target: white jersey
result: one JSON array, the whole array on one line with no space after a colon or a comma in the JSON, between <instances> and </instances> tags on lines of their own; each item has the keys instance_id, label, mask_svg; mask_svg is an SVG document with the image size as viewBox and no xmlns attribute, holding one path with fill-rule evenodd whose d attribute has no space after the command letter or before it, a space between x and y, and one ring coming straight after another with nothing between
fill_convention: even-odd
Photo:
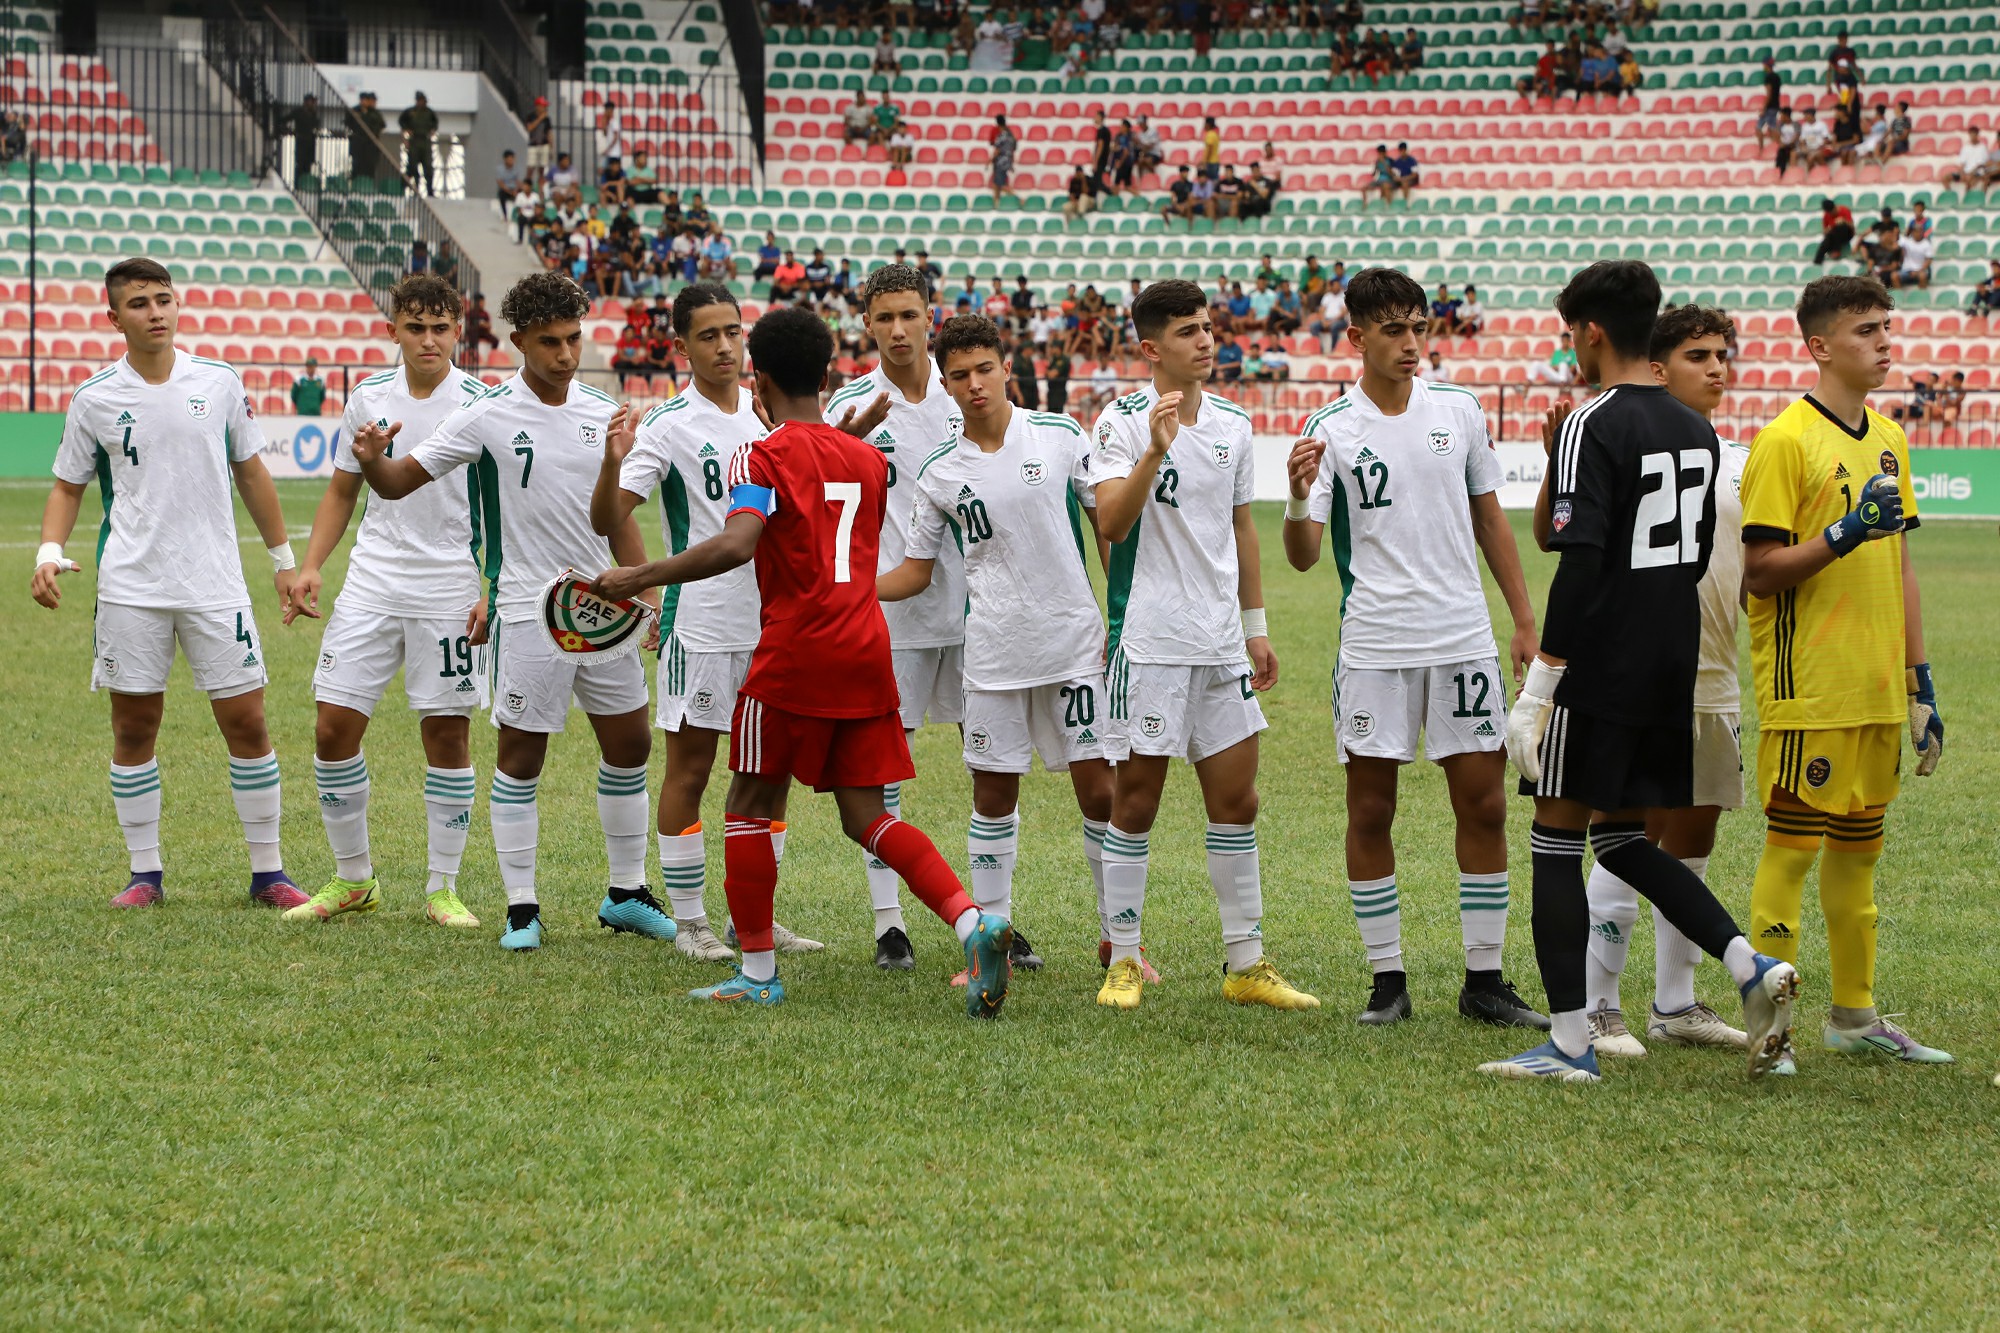
<instances>
[{"instance_id":1,"label":"white jersey","mask_svg":"<svg viewBox=\"0 0 2000 1333\"><path fill-rule=\"evenodd\" d=\"M74 393L52 470L60 480L79 485L97 479L105 512L97 544L99 602L177 611L223 609L250 605L236 529L230 465L257 457L267 444L238 376L226 363L177 351L167 381L149 385L123 357L84 382Z\"/></svg>"},{"instance_id":2,"label":"white jersey","mask_svg":"<svg viewBox=\"0 0 2000 1333\"><path fill-rule=\"evenodd\" d=\"M535 620L539 595L566 567L590 578L613 565L608 541L591 530L589 510L615 401L600 391L573 379L563 406L544 405L518 373L452 414L410 454L435 480L461 466L477 465L483 489L491 498L483 540L490 544L489 565L496 568L496 605L502 623Z\"/></svg>"},{"instance_id":3,"label":"white jersey","mask_svg":"<svg viewBox=\"0 0 2000 1333\"><path fill-rule=\"evenodd\" d=\"M1496 652L1482 581L1468 498L1498 490L1503 471L1477 397L1468 390L1419 378L1412 381L1409 403L1401 415L1385 416L1357 386L1306 419L1301 433L1327 445L1307 500L1308 518L1331 526L1332 549L1342 588L1339 662L1350 667L1374 669L1416 668L1485 659Z\"/></svg>"},{"instance_id":4,"label":"white jersey","mask_svg":"<svg viewBox=\"0 0 2000 1333\"><path fill-rule=\"evenodd\" d=\"M1086 488L1090 459L1089 442L1073 418L1014 408L1000 449L989 454L963 436L940 446L916 469L914 513L906 550L913 559L934 559L949 546L961 546L970 596L964 659L965 684L968 689L997 691L1068 682L1100 672L1105 630L1086 570L1081 505L1091 502Z\"/></svg>"},{"instance_id":5,"label":"white jersey","mask_svg":"<svg viewBox=\"0 0 2000 1333\"><path fill-rule=\"evenodd\" d=\"M1750 450L1743 446L1719 437L1715 535L1708 568L1697 588L1701 619L1699 658L1694 700L1695 711L1732 714L1740 712L1740 677L1738 663L1738 628L1743 568L1741 481Z\"/></svg>"},{"instance_id":6,"label":"white jersey","mask_svg":"<svg viewBox=\"0 0 2000 1333\"><path fill-rule=\"evenodd\" d=\"M418 604L438 613L469 610L481 596L475 554L481 535L481 489L477 469L468 470L464 486L434 484L396 501L369 494L339 598L340 603L388 615L409 615ZM403 424L390 454L399 446L405 451L428 438L451 413L487 391L484 383L454 366L425 399L411 397L404 366L360 380L347 401L332 463L341 472L358 474L362 469L351 448L354 434L369 425Z\"/></svg>"},{"instance_id":7,"label":"white jersey","mask_svg":"<svg viewBox=\"0 0 2000 1333\"><path fill-rule=\"evenodd\" d=\"M889 394L889 416L869 439L889 461L887 504L880 537L878 573L888 573L903 562L913 508L914 472L923 459L941 443L958 436L963 415L945 389L940 370L933 361L929 386L922 403L909 402L879 366L844 386L830 398L824 415L829 424L836 424L850 407L864 411L879 393ZM912 599L883 606L893 649L934 648L962 644L965 639L966 583L962 558L955 548L940 552L930 588Z\"/></svg>"},{"instance_id":8,"label":"white jersey","mask_svg":"<svg viewBox=\"0 0 2000 1333\"><path fill-rule=\"evenodd\" d=\"M766 436L747 391L739 390L737 411L730 415L691 385L645 415L618 476L621 489L644 498L662 487L661 526L669 553L677 553L720 534L730 505L726 479L729 460L740 446ZM721 575L664 590L663 626L673 631L685 648L699 652L741 652L755 649L760 636L760 598L753 562Z\"/></svg>"},{"instance_id":9,"label":"white jersey","mask_svg":"<svg viewBox=\"0 0 2000 1333\"><path fill-rule=\"evenodd\" d=\"M1112 647L1137 664L1238 666L1247 660L1242 628L1233 511L1253 498L1254 470L1251 418L1231 401L1204 392L1195 424L1181 424L1130 534L1114 546L1109 581ZM1089 485L1129 476L1150 445L1148 414L1161 394L1150 384L1109 404L1098 417Z\"/></svg>"}]
</instances>

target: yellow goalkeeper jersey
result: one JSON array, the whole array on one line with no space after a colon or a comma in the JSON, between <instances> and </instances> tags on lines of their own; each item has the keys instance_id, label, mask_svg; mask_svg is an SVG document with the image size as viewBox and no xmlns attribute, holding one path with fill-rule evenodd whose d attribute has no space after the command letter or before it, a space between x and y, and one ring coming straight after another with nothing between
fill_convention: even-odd
<instances>
[{"instance_id":1,"label":"yellow goalkeeper jersey","mask_svg":"<svg viewBox=\"0 0 2000 1333\"><path fill-rule=\"evenodd\" d=\"M1906 720L1902 535L1867 542L1795 587L1770 598L1751 598L1748 611L1761 726L1768 730L1827 730ZM1744 541L1777 539L1790 544L1823 540L1822 532L1850 511L1868 479L1881 472L1895 478L1901 491L1907 528L1917 527L1917 505L1910 481L1906 437L1897 425L1870 409L1858 435L1809 396L1791 405L1755 437L1741 483Z\"/></svg>"}]
</instances>

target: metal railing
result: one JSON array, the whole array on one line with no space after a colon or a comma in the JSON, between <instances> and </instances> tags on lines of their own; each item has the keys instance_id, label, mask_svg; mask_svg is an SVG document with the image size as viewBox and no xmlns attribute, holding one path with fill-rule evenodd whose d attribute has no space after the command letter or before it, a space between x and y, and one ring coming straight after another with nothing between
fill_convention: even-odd
<instances>
[{"instance_id":1,"label":"metal railing","mask_svg":"<svg viewBox=\"0 0 2000 1333\"><path fill-rule=\"evenodd\" d=\"M744 98L747 90L732 71L711 67L692 73L685 83L646 85L592 83L559 85L565 95L553 99L557 148L571 153L587 184L595 184L596 170L610 151L618 150L629 173L635 148L645 147L662 188L754 187L762 184L762 136L754 129ZM615 127L603 124L603 111L614 102L619 112Z\"/></svg>"},{"instance_id":2,"label":"metal railing","mask_svg":"<svg viewBox=\"0 0 2000 1333\"><path fill-rule=\"evenodd\" d=\"M25 117L30 142L55 172L65 163L168 168L249 178L262 174L262 145L237 108L206 93L202 58L196 53L169 47L102 44L94 56L63 55L52 48L9 54L6 63L26 69L0 78L0 106Z\"/></svg>"}]
</instances>

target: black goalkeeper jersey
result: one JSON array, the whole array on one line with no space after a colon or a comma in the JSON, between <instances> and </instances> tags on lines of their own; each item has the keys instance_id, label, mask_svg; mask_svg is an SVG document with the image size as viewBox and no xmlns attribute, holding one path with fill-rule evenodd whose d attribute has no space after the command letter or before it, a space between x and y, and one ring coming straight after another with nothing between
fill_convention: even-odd
<instances>
[{"instance_id":1,"label":"black goalkeeper jersey","mask_svg":"<svg viewBox=\"0 0 2000 1333\"><path fill-rule=\"evenodd\" d=\"M1571 656L1554 700L1572 710L1636 726L1690 725L1701 635L1696 586L1706 570L1712 547L1719 448L1715 431L1705 419L1657 386L1618 385L1607 389L1574 412L1564 423L1551 458L1551 549L1596 548L1602 555L1601 571L1582 626L1565 626Z\"/></svg>"}]
</instances>

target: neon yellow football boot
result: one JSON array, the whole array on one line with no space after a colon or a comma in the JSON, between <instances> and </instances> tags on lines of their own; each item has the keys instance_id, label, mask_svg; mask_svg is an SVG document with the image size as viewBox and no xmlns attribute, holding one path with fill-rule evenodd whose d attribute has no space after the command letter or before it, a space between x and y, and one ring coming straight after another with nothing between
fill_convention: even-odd
<instances>
[{"instance_id":1,"label":"neon yellow football boot","mask_svg":"<svg viewBox=\"0 0 2000 1333\"><path fill-rule=\"evenodd\" d=\"M379 906L378 880L372 876L365 881L355 882L335 877L307 901L284 912L281 919L287 922L325 921L342 914L372 912Z\"/></svg>"},{"instance_id":2,"label":"neon yellow football boot","mask_svg":"<svg viewBox=\"0 0 2000 1333\"><path fill-rule=\"evenodd\" d=\"M1129 1010L1140 1006L1144 983L1139 959L1127 958L1111 963L1097 997L1098 1005Z\"/></svg>"},{"instance_id":3,"label":"neon yellow football boot","mask_svg":"<svg viewBox=\"0 0 2000 1333\"><path fill-rule=\"evenodd\" d=\"M453 887L447 887L427 895L425 914L429 922L445 927L465 929L476 929L480 923L478 919L459 899Z\"/></svg>"},{"instance_id":4,"label":"neon yellow football boot","mask_svg":"<svg viewBox=\"0 0 2000 1333\"><path fill-rule=\"evenodd\" d=\"M1295 988L1285 981L1268 960L1261 958L1244 971L1225 973L1223 996L1228 1002L1244 1005L1262 1005L1282 1010L1306 1010L1320 1008L1320 1002L1317 998Z\"/></svg>"}]
</instances>

